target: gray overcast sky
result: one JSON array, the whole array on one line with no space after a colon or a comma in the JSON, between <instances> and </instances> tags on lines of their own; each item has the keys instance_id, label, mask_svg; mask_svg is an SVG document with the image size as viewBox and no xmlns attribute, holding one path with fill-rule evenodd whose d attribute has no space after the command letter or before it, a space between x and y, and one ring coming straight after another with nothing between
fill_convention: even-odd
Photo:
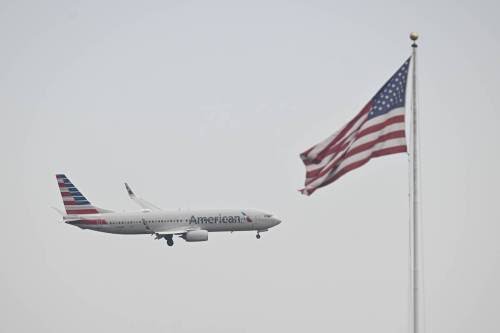
<instances>
[{"instance_id":1,"label":"gray overcast sky","mask_svg":"<svg viewBox=\"0 0 500 333\"><path fill-rule=\"evenodd\" d=\"M2 231L0 237L0 332L199 332L404 332L407 328L408 304L408 246L407 157L401 154L378 159L307 198L295 191L303 184L304 168L297 154L326 137L354 116L410 54L408 32L415 30L421 33L419 73L424 220L426 328L428 332L499 332L500 258L498 197L500 160L498 127L500 74L499 7L496 1L242 1L4 1L0 3L0 145L4 156L1 168ZM64 171L94 204L116 210L135 210L122 185L127 180L139 195L165 208L257 208L274 213L285 221L257 242L253 233L211 234L209 242L188 244L179 240L173 249L147 236L123 236L84 231L63 224L50 206L63 207L53 174Z\"/></svg>"}]
</instances>

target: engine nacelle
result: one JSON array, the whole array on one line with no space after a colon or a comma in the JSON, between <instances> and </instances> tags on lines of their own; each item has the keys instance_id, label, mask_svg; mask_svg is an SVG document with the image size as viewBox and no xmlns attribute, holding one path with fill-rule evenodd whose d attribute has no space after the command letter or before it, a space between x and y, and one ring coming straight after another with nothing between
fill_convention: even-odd
<instances>
[{"instance_id":1,"label":"engine nacelle","mask_svg":"<svg viewBox=\"0 0 500 333\"><path fill-rule=\"evenodd\" d=\"M206 230L195 230L193 231L189 231L185 234L183 236L184 239L189 242L206 241L208 240L208 231Z\"/></svg>"}]
</instances>

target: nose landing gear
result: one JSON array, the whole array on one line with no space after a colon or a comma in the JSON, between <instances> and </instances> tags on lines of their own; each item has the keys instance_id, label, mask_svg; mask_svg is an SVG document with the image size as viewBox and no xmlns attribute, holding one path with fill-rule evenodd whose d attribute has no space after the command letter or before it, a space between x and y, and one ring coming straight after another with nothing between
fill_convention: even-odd
<instances>
[{"instance_id":1,"label":"nose landing gear","mask_svg":"<svg viewBox=\"0 0 500 333\"><path fill-rule=\"evenodd\" d=\"M258 239L262 238L261 237L259 232L257 232L256 237Z\"/></svg>"}]
</instances>

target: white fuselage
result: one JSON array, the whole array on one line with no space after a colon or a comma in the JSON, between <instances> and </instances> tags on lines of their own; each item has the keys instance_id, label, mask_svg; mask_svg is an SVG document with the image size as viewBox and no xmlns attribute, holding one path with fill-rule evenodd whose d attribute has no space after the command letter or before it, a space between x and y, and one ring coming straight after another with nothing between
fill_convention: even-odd
<instances>
[{"instance_id":1,"label":"white fuselage","mask_svg":"<svg viewBox=\"0 0 500 333\"><path fill-rule=\"evenodd\" d=\"M254 210L187 210L185 211L148 211L121 213L110 213L69 216L65 219L65 222L79 227L83 229L89 229L97 231L118 234L152 234L178 230L181 231L189 228L201 230L205 230L209 232L240 231L265 231L281 222L270 214Z\"/></svg>"}]
</instances>

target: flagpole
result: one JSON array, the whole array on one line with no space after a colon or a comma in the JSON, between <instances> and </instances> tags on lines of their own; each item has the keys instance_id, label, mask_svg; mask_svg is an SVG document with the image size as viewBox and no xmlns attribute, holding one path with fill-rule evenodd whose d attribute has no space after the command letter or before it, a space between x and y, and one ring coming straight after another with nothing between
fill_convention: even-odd
<instances>
[{"instance_id":1,"label":"flagpole","mask_svg":"<svg viewBox=\"0 0 500 333\"><path fill-rule=\"evenodd\" d=\"M410 159L411 157L411 173L412 177L411 192L411 228L412 238L411 261L411 288L412 292L411 299L411 333L420 333L420 273L419 266L420 262L419 249L419 233L420 229L419 222L418 179L418 144L416 92L416 59L418 34L413 32L409 35L412 42L412 91L411 112L412 116L411 127L411 143L412 145Z\"/></svg>"}]
</instances>

